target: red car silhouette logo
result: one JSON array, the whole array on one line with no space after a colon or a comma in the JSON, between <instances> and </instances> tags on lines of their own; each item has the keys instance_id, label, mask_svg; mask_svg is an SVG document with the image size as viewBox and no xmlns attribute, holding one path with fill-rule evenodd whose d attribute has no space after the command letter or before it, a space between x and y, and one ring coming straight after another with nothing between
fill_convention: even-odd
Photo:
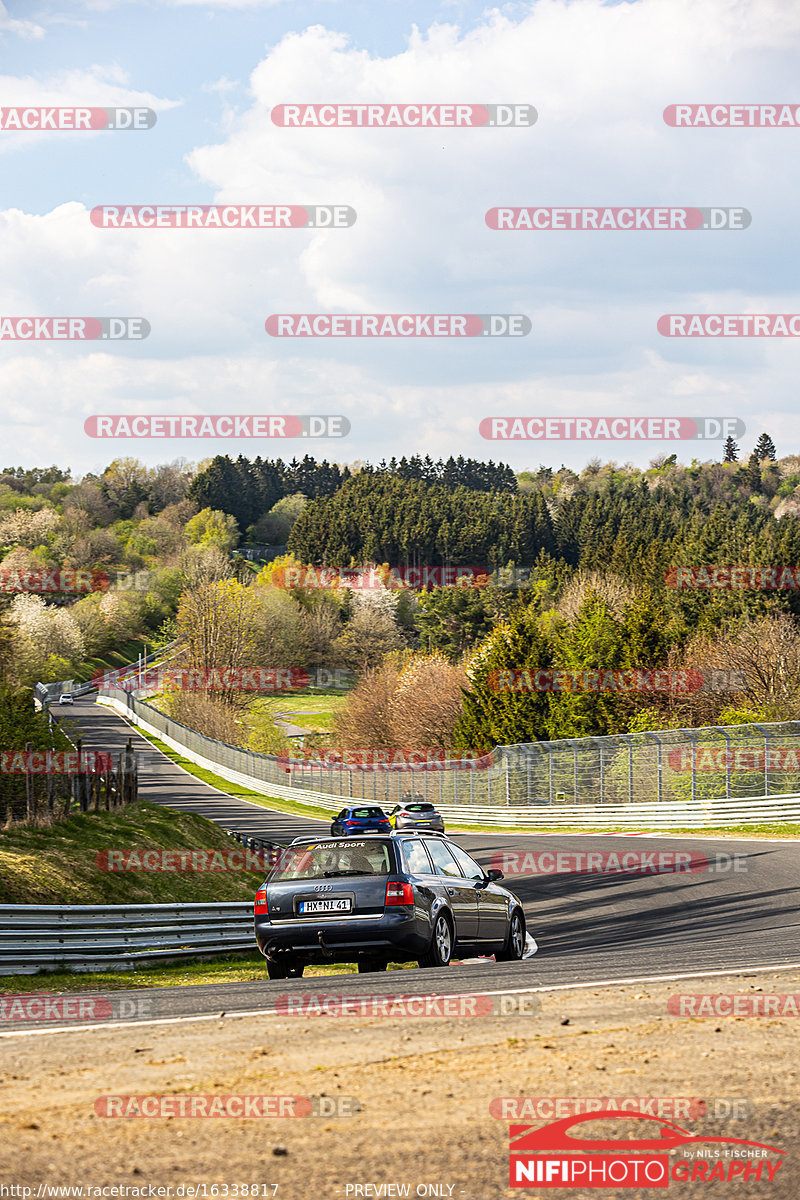
<instances>
[{"instance_id":1,"label":"red car silhouette logo","mask_svg":"<svg viewBox=\"0 0 800 1200\"><path fill-rule=\"evenodd\" d=\"M755 1147L779 1154L786 1152L773 1146L744 1139L703 1135L697 1136L677 1126L669 1124L645 1114L615 1110L603 1110L587 1114L571 1116L541 1127L512 1124L509 1129L511 1154L523 1154L541 1152L596 1152L668 1151L679 1146L705 1143L720 1143ZM654 1121L660 1129L657 1137L631 1140L609 1139L590 1139L570 1134L569 1129L588 1121L596 1121L601 1119Z\"/></svg>"}]
</instances>

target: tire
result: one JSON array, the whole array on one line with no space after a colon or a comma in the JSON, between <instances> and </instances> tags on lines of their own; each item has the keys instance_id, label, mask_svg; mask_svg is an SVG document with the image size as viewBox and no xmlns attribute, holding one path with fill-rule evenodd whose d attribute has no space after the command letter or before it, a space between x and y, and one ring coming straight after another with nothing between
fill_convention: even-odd
<instances>
[{"instance_id":1,"label":"tire","mask_svg":"<svg viewBox=\"0 0 800 1200\"><path fill-rule=\"evenodd\" d=\"M303 976L304 970L304 964L290 958L279 962L268 959L266 961L268 976L270 980L281 980L291 978L299 978Z\"/></svg>"},{"instance_id":2,"label":"tire","mask_svg":"<svg viewBox=\"0 0 800 1200\"><path fill-rule=\"evenodd\" d=\"M495 960L500 961L521 961L525 950L525 942L526 930L524 916L520 909L515 909L512 913L507 940L502 950L495 953Z\"/></svg>"},{"instance_id":3,"label":"tire","mask_svg":"<svg viewBox=\"0 0 800 1200\"><path fill-rule=\"evenodd\" d=\"M429 948L426 952L418 961L420 968L444 967L449 966L453 949L453 928L449 919L444 913L440 912L435 919L433 934Z\"/></svg>"},{"instance_id":4,"label":"tire","mask_svg":"<svg viewBox=\"0 0 800 1200\"><path fill-rule=\"evenodd\" d=\"M358 959L357 966L358 973L386 972L388 963L384 960L368 959Z\"/></svg>"}]
</instances>

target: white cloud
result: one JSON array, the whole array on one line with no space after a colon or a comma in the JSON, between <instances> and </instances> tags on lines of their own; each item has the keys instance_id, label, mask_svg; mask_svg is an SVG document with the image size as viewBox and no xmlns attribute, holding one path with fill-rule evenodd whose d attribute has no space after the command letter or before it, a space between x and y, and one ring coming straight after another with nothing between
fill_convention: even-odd
<instances>
[{"instance_id":1,"label":"white cloud","mask_svg":"<svg viewBox=\"0 0 800 1200\"><path fill-rule=\"evenodd\" d=\"M522 467L539 458L581 462L599 447L489 443L478 437L477 422L486 415L738 415L760 432L757 399L770 397L770 431L777 441L794 436L796 345L784 343L668 341L654 330L661 313L699 311L800 311L800 295L785 244L795 219L797 130L675 130L662 123L662 108L678 101L783 101L794 96L800 9L776 0L650 0L610 6L595 0L540 0L518 20L494 11L467 33L449 24L412 32L402 53L379 59L322 25L284 36L252 72L249 108L228 116L219 144L196 146L186 160L213 200L234 203L345 203L359 212L354 228L334 231L96 230L81 204L68 203L41 217L8 211L0 221L0 313L146 316L154 329L148 342L105 354L86 347L4 349L0 385L14 421L38 430L35 459L45 461L60 444L73 464L102 462L104 442L88 445L79 430L89 412L233 412L345 412L354 434L344 443L314 442L308 449L342 459L427 451L505 458ZM526 312L535 324L527 339L455 342L281 342L263 333L267 314L324 311ZM483 212L497 204L591 204L746 205L754 224L742 233L496 233L486 228ZM270 107L280 102L365 101L529 102L538 107L539 121L533 129L282 129L271 124ZM220 448L190 442L146 451L152 458L199 457ZM615 457L646 460L662 446L619 444ZM57 395L54 423L39 424L40 401ZM64 89L74 98L88 80L77 72ZM124 89L129 81L105 75L94 82ZM233 452L270 452L242 442ZM174 203L175 193L145 198Z\"/></svg>"},{"instance_id":2,"label":"white cloud","mask_svg":"<svg viewBox=\"0 0 800 1200\"><path fill-rule=\"evenodd\" d=\"M0 2L0 35L10 33L25 39L38 39L44 36L45 29L34 21L17 19L10 17L4 4Z\"/></svg>"},{"instance_id":3,"label":"white cloud","mask_svg":"<svg viewBox=\"0 0 800 1200\"><path fill-rule=\"evenodd\" d=\"M0 107L132 107L146 107L161 113L179 106L182 102L159 97L131 86L127 73L117 64L96 64L84 69L62 70L43 77L0 75ZM13 130L0 134L0 150L10 151L19 149L20 145L39 141L43 138L64 137L63 132Z\"/></svg>"}]
</instances>

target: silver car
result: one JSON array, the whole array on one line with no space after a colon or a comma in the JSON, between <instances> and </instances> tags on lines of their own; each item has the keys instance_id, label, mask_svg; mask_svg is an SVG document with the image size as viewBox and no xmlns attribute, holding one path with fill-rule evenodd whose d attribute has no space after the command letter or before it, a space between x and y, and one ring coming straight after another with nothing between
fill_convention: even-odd
<instances>
[{"instance_id":1,"label":"silver car","mask_svg":"<svg viewBox=\"0 0 800 1200\"><path fill-rule=\"evenodd\" d=\"M431 803L425 801L420 794L412 797L404 798L404 802L393 809L389 815L393 827L398 831L414 829L426 829L436 832L445 833L444 819Z\"/></svg>"}]
</instances>

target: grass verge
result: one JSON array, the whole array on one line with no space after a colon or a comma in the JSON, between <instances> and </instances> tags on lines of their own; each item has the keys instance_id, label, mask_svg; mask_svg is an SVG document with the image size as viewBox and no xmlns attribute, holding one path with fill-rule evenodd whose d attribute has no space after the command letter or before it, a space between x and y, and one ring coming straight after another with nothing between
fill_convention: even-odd
<instances>
[{"instance_id":1,"label":"grass verge","mask_svg":"<svg viewBox=\"0 0 800 1200\"><path fill-rule=\"evenodd\" d=\"M78 813L49 827L20 827L4 831L0 840L0 904L115 904L250 901L264 874L225 870L109 872L99 868L95 857L102 851L114 849L231 850L236 845L215 823L199 815L139 802L119 811Z\"/></svg>"},{"instance_id":2,"label":"grass verge","mask_svg":"<svg viewBox=\"0 0 800 1200\"><path fill-rule=\"evenodd\" d=\"M209 961L191 961L179 964L141 965L130 971L114 970L106 972L78 972L68 971L42 972L35 975L0 976L0 996L13 994L114 991L183 986L214 985L243 982L264 982L267 978L264 958L256 951ZM316 978L358 973L355 963L307 966L303 977ZM417 963L389 964L388 971L412 969Z\"/></svg>"},{"instance_id":3,"label":"grass verge","mask_svg":"<svg viewBox=\"0 0 800 1200\"><path fill-rule=\"evenodd\" d=\"M101 656L86 659L76 671L74 678L76 683L87 682L96 676L108 672L121 670L135 663L143 649L142 639L125 641L114 649L106 652Z\"/></svg>"}]
</instances>

